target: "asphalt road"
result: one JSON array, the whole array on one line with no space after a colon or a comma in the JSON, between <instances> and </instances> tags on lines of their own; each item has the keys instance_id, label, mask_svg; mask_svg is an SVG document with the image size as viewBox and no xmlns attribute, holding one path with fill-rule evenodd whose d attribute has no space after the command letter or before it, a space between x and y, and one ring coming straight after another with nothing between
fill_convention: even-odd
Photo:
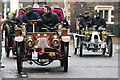
<instances>
[{"instance_id":1,"label":"asphalt road","mask_svg":"<svg viewBox=\"0 0 120 80\"><path fill-rule=\"evenodd\" d=\"M102 56L102 52L94 53L86 51L84 51L84 55L83 57L79 57L79 55L75 55L73 54L73 50L72 41L70 44L70 53L71 57L69 57L69 68L68 72L63 72L63 68L60 67L60 63L59 61L55 61L49 65L44 67L36 65L37 64L30 65L26 62L24 62L24 67L23 71L27 74L29 78L118 78L118 44L114 44L113 46L114 50L113 51L114 53L112 57L108 57L108 55ZM10 55L10 58L6 58L5 55L5 50L3 46L3 59L2 59L5 66L5 68L1 69L0 70L0 78L19 78L21 77L17 72L16 60L12 58L12 55Z\"/></svg>"}]
</instances>

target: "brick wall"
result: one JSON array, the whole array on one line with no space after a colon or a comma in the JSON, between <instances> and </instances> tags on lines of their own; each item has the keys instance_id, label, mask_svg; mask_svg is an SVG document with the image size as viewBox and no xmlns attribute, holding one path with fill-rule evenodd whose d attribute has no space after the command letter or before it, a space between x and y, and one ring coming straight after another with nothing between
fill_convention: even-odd
<instances>
[{"instance_id":1,"label":"brick wall","mask_svg":"<svg viewBox=\"0 0 120 80\"><path fill-rule=\"evenodd\" d=\"M57 7L64 8L64 3L62 2L48 2L45 4L53 7Z\"/></svg>"},{"instance_id":2,"label":"brick wall","mask_svg":"<svg viewBox=\"0 0 120 80\"><path fill-rule=\"evenodd\" d=\"M85 10L89 10L92 15L92 17L95 11L94 10L94 6L99 5L110 5L114 6L114 20L115 24L119 24L120 22L120 18L118 21L118 17L120 14L117 13L120 13L120 3L116 2L103 2L105 3L101 2L97 3L99 2L84 2L86 3L82 2L78 2L72 3L74 2L68 4L72 5L71 6L70 8L71 16L70 17L72 25L71 23L70 27L72 32L76 31L75 30L75 25L76 17L79 13L83 13Z\"/></svg>"}]
</instances>

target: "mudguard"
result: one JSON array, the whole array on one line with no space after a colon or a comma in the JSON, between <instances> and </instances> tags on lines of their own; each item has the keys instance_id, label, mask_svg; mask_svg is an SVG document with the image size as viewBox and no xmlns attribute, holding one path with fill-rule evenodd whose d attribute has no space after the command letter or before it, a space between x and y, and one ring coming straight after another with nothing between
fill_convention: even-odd
<instances>
[{"instance_id":1,"label":"mudguard","mask_svg":"<svg viewBox=\"0 0 120 80\"><path fill-rule=\"evenodd\" d=\"M24 39L24 37L20 36L16 37L15 36L15 41L18 42L22 42Z\"/></svg>"},{"instance_id":2,"label":"mudguard","mask_svg":"<svg viewBox=\"0 0 120 80\"><path fill-rule=\"evenodd\" d=\"M70 40L70 36L62 36L61 38L63 42L69 42Z\"/></svg>"}]
</instances>

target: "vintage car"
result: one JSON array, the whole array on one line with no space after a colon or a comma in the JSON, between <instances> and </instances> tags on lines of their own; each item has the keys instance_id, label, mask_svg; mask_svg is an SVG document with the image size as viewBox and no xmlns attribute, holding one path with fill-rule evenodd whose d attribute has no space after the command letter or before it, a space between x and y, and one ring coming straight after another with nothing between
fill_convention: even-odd
<instances>
[{"instance_id":1,"label":"vintage car","mask_svg":"<svg viewBox=\"0 0 120 80\"><path fill-rule=\"evenodd\" d=\"M68 71L68 61L69 47L69 43L70 37L67 33L67 29L63 28L62 29L62 24L58 25L57 27L58 31L56 32L35 32L35 22L37 21L31 21L33 25L33 32L27 32L26 28L27 24L23 24L19 27L15 27L15 40L17 43L16 47L17 59L17 67L18 73L22 73L23 63L25 61L29 62L29 64L33 64L33 62L41 66L45 66L49 64L53 61L55 60L59 60L60 62L60 66L63 67L65 73L66 72ZM52 8L52 11L56 13L61 21L65 20L64 19L64 17L63 10L61 8ZM44 14L44 8L34 8L33 11L37 12L41 15ZM18 18L21 14L22 16L23 11L21 8L18 12ZM41 28L44 29L46 29L46 27Z\"/></svg>"},{"instance_id":2,"label":"vintage car","mask_svg":"<svg viewBox=\"0 0 120 80\"><path fill-rule=\"evenodd\" d=\"M92 30L90 27L89 29L86 25L86 28L84 28L80 29L79 34L77 32L73 35L74 39L73 38L74 42L73 44L74 44L73 48L74 46L74 53L76 56L77 52L81 53L79 55L81 58L83 55L83 51L84 53L83 49L86 50L90 51L95 52L101 51L104 56L106 52L108 55L109 53L109 57L111 57L113 53L111 52L113 52L112 45L112 37L115 35L112 35L110 31L106 29L99 31L101 30Z\"/></svg>"}]
</instances>

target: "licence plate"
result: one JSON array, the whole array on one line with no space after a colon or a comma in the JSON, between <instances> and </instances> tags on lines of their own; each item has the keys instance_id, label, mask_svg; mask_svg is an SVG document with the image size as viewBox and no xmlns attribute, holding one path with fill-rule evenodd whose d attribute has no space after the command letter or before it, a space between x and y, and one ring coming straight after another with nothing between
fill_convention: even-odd
<instances>
[{"instance_id":1,"label":"licence plate","mask_svg":"<svg viewBox=\"0 0 120 80\"><path fill-rule=\"evenodd\" d=\"M37 60L38 58L38 54L39 53L36 52L32 53L32 58L33 60Z\"/></svg>"}]
</instances>

